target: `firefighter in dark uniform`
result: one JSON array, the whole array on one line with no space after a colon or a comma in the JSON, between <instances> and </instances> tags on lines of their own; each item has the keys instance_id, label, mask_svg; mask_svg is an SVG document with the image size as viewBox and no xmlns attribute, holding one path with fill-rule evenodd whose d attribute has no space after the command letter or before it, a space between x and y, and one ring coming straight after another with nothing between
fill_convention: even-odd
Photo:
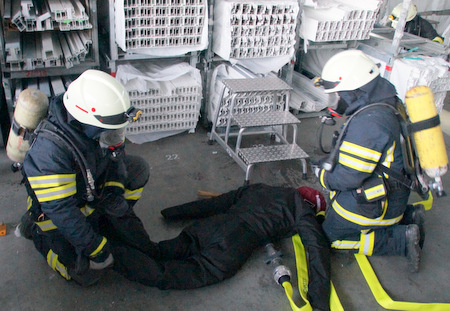
<instances>
[{"instance_id":1,"label":"firefighter in dark uniform","mask_svg":"<svg viewBox=\"0 0 450 311\"><path fill-rule=\"evenodd\" d=\"M417 14L417 8L414 4L410 4L406 19L404 31L408 33L435 41L439 43L443 43L444 38L441 37L434 28L431 23ZM389 18L391 21L391 26L396 29L399 17L402 11L403 6L400 2L393 10Z\"/></svg>"},{"instance_id":2,"label":"firefighter in dark uniform","mask_svg":"<svg viewBox=\"0 0 450 311\"><path fill-rule=\"evenodd\" d=\"M371 104L381 103L395 107L399 100L396 95L395 87L388 81L379 75L378 66L360 50L348 50L336 54L328 60L323 69L321 78L317 80L317 85L322 85L327 93L337 92L339 96L339 106L345 107L345 116L355 115L348 123L335 150L336 157L329 167L318 168L315 172L323 186L330 191L331 206L328 208L323 227L333 249L369 255L399 255L408 257L411 272L419 269L420 252L420 232L423 228L423 206L407 205L410 190L384 173L375 172L377 165L383 165L404 176L403 159L400 138L400 125L393 111L388 107L378 105L365 108Z\"/></svg>"},{"instance_id":3,"label":"firefighter in dark uniform","mask_svg":"<svg viewBox=\"0 0 450 311\"><path fill-rule=\"evenodd\" d=\"M41 121L40 130L25 158L23 165L24 178L28 194L28 209L23 218L21 226L25 236L32 239L37 249L46 259L49 266L67 280L73 279L84 286L95 283L105 269L113 264L114 258L110 251L109 239L114 239L138 249L147 254L153 254L153 245L140 220L133 211L133 206L141 196L143 188L149 177L149 166L141 157L124 154L123 148L124 136L119 135L128 123L139 116L139 111L132 107L126 89L112 76L97 70L87 70L71 83L66 92L52 99L49 109L48 118ZM122 139L109 148L102 148L99 143L102 137L104 141L116 135Z\"/></svg>"}]
</instances>

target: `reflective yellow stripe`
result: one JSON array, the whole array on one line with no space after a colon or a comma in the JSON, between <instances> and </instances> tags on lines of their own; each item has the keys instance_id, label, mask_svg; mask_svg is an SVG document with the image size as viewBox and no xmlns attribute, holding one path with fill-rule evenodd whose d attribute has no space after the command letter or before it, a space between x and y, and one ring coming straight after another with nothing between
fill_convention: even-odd
<instances>
[{"instance_id":1,"label":"reflective yellow stripe","mask_svg":"<svg viewBox=\"0 0 450 311\"><path fill-rule=\"evenodd\" d=\"M28 179L32 189L46 188L51 187L55 187L63 185L69 183L75 182L76 178L76 174L62 174L58 175L49 175L33 177L28 177Z\"/></svg>"},{"instance_id":2,"label":"reflective yellow stripe","mask_svg":"<svg viewBox=\"0 0 450 311\"><path fill-rule=\"evenodd\" d=\"M341 240L336 240L331 243L331 247L334 248L344 250L356 249L360 249L360 241Z\"/></svg>"},{"instance_id":3,"label":"reflective yellow stripe","mask_svg":"<svg viewBox=\"0 0 450 311\"><path fill-rule=\"evenodd\" d=\"M139 200L142 195L143 187L135 190L130 190L126 189L124 195L125 199L130 200Z\"/></svg>"},{"instance_id":4,"label":"reflective yellow stripe","mask_svg":"<svg viewBox=\"0 0 450 311\"><path fill-rule=\"evenodd\" d=\"M364 190L365 193L368 200L371 200L377 197L384 197L386 194L385 188L383 184Z\"/></svg>"},{"instance_id":5,"label":"reflective yellow stripe","mask_svg":"<svg viewBox=\"0 0 450 311\"><path fill-rule=\"evenodd\" d=\"M43 190L39 190L35 191L36 196L38 200L40 203L68 197L75 194L77 192L76 187L76 183L74 180L73 182L66 184L62 186L51 188Z\"/></svg>"},{"instance_id":6,"label":"reflective yellow stripe","mask_svg":"<svg viewBox=\"0 0 450 311\"><path fill-rule=\"evenodd\" d=\"M325 171L323 168L320 172L319 178L320 180L321 185L325 188L326 188L326 187L324 179Z\"/></svg>"},{"instance_id":7,"label":"reflective yellow stripe","mask_svg":"<svg viewBox=\"0 0 450 311\"><path fill-rule=\"evenodd\" d=\"M109 181L104 184L104 187L118 187L122 189L124 189L125 188L123 184L119 182Z\"/></svg>"},{"instance_id":8,"label":"reflective yellow stripe","mask_svg":"<svg viewBox=\"0 0 450 311\"><path fill-rule=\"evenodd\" d=\"M374 162L378 162L381 156L381 153L377 151L373 150L345 141L341 144L340 150L358 156L358 157L374 161Z\"/></svg>"},{"instance_id":9,"label":"reflective yellow stripe","mask_svg":"<svg viewBox=\"0 0 450 311\"><path fill-rule=\"evenodd\" d=\"M330 191L329 196L330 200L332 200L337 193L336 191Z\"/></svg>"},{"instance_id":10,"label":"reflective yellow stripe","mask_svg":"<svg viewBox=\"0 0 450 311\"><path fill-rule=\"evenodd\" d=\"M95 209L86 204L86 205L80 208L80 210L84 215L85 216L87 217L92 214L95 210Z\"/></svg>"},{"instance_id":11,"label":"reflective yellow stripe","mask_svg":"<svg viewBox=\"0 0 450 311\"><path fill-rule=\"evenodd\" d=\"M52 230L57 229L57 226L50 220L46 220L44 221L36 222L36 223L40 228L43 231L48 231Z\"/></svg>"},{"instance_id":12,"label":"reflective yellow stripe","mask_svg":"<svg viewBox=\"0 0 450 311\"><path fill-rule=\"evenodd\" d=\"M32 204L32 200L30 196L28 196L27 199L27 210L29 210L31 208Z\"/></svg>"},{"instance_id":13,"label":"reflective yellow stripe","mask_svg":"<svg viewBox=\"0 0 450 311\"><path fill-rule=\"evenodd\" d=\"M396 147L395 141L394 141L392 146L387 150L386 156L384 160L383 165L384 165L389 168L394 160L394 155L395 145Z\"/></svg>"},{"instance_id":14,"label":"reflective yellow stripe","mask_svg":"<svg viewBox=\"0 0 450 311\"><path fill-rule=\"evenodd\" d=\"M366 254L364 255L370 256L372 255L374 246L375 232L372 231L371 233L367 234L362 233L361 236L361 245L359 249L359 253L362 254Z\"/></svg>"},{"instance_id":15,"label":"reflective yellow stripe","mask_svg":"<svg viewBox=\"0 0 450 311\"><path fill-rule=\"evenodd\" d=\"M340 216L349 221L363 226L387 226L395 224L399 222L403 218L403 214L395 218L391 219L383 219L387 206L387 204L384 209L383 215L378 218L373 219L362 216L348 211L338 204L336 200L331 204L334 209Z\"/></svg>"},{"instance_id":16,"label":"reflective yellow stripe","mask_svg":"<svg viewBox=\"0 0 450 311\"><path fill-rule=\"evenodd\" d=\"M60 273L66 280L70 280L71 278L69 274L68 273L67 269L58 259L58 255L51 250L47 253L47 262L50 267L55 271Z\"/></svg>"},{"instance_id":17,"label":"reflective yellow stripe","mask_svg":"<svg viewBox=\"0 0 450 311\"><path fill-rule=\"evenodd\" d=\"M104 237L103 237L101 242L97 248L97 249L92 252L92 253L88 256L93 257L99 253L103 248L107 242L107 239Z\"/></svg>"},{"instance_id":18,"label":"reflective yellow stripe","mask_svg":"<svg viewBox=\"0 0 450 311\"><path fill-rule=\"evenodd\" d=\"M363 161L348 155L341 153L339 155L339 163L343 165L362 172L372 173L376 166L376 163L371 163Z\"/></svg>"}]
</instances>

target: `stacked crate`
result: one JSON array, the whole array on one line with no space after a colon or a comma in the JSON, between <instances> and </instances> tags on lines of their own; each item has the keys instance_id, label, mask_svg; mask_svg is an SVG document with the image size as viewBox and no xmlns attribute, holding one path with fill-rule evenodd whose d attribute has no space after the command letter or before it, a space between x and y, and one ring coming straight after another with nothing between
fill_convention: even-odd
<instances>
[{"instance_id":1,"label":"stacked crate","mask_svg":"<svg viewBox=\"0 0 450 311\"><path fill-rule=\"evenodd\" d=\"M359 1L351 0L335 0L332 7L318 7L314 8L305 6L303 9L302 22L300 29L300 37L316 42L338 41L349 40L361 40L368 39L372 30L373 30L382 1L376 0Z\"/></svg>"},{"instance_id":2,"label":"stacked crate","mask_svg":"<svg viewBox=\"0 0 450 311\"><path fill-rule=\"evenodd\" d=\"M230 58L237 59L259 58L292 55L294 51L296 28L299 8L297 1L259 1L237 0L219 0L215 2L214 15L214 34L213 51L224 59L229 60Z\"/></svg>"},{"instance_id":3,"label":"stacked crate","mask_svg":"<svg viewBox=\"0 0 450 311\"><path fill-rule=\"evenodd\" d=\"M180 65L174 65L170 71L173 73L178 71L187 73L181 75L177 75L171 79L156 76L151 78L150 75L143 71L138 83L128 82L124 83L129 93L131 105L143 111L142 115L137 122L131 123L127 128L127 137L133 141L132 137L137 135L176 131L180 132L185 130L194 131L196 127L199 117L202 95L202 89L200 75L199 71L192 67L186 71L188 64L184 63ZM117 74L119 81L124 82L120 80L122 76L127 76L127 73L123 74L120 64ZM139 66L140 69L148 68L152 65ZM153 72L159 71L165 72L157 68ZM151 138L147 139L143 138L148 141L154 140ZM133 73L137 71L133 69Z\"/></svg>"},{"instance_id":4,"label":"stacked crate","mask_svg":"<svg viewBox=\"0 0 450 311\"><path fill-rule=\"evenodd\" d=\"M92 25L89 21L89 17L83 4L78 0L51 0L41 1L17 0L12 2L11 7L10 21L18 30L13 29L5 34L6 67L11 71L32 70L64 66L70 68L84 62L92 44Z\"/></svg>"},{"instance_id":5,"label":"stacked crate","mask_svg":"<svg viewBox=\"0 0 450 311\"><path fill-rule=\"evenodd\" d=\"M125 38L124 43L121 47L124 51L130 52L150 48L160 48L193 47L201 45L202 41L206 34L205 29L207 18L207 13L206 0L125 0L123 9L124 19Z\"/></svg>"}]
</instances>

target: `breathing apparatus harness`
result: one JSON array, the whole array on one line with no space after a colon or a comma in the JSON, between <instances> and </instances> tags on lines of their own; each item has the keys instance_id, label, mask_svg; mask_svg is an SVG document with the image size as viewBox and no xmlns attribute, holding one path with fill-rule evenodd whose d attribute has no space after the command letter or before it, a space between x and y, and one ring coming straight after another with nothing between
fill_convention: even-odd
<instances>
[{"instance_id":1,"label":"breathing apparatus harness","mask_svg":"<svg viewBox=\"0 0 450 311\"><path fill-rule=\"evenodd\" d=\"M429 187L425 181L423 175L417 155L416 147L412 138L413 132L419 131L439 124L439 117L417 123L412 124L408 121L406 111L402 104L399 101L395 107L385 103L373 103L361 108L350 116L343 127L339 136L336 140L333 148L330 152L328 158L322 163L322 167L327 171L332 171L337 163L339 149L348 127L353 118L354 118L362 112L375 107L388 107L395 115L400 124L401 132L401 144L403 156L404 168L408 176L402 174L379 163L373 171L381 175L384 173L388 175L404 186L418 193L421 197L426 198L428 193Z\"/></svg>"},{"instance_id":2,"label":"breathing apparatus harness","mask_svg":"<svg viewBox=\"0 0 450 311\"><path fill-rule=\"evenodd\" d=\"M17 122L13 122L12 129L18 132L20 130L24 140L29 140L31 147L38 135L40 135L66 148L72 152L75 160L79 167L86 185L86 201L91 202L96 198L98 199L102 197L102 193L98 193L95 186L95 182L90 168L88 168L87 160L80 149L73 141L73 140L60 129L46 118L44 118L34 131L30 131L20 126ZM123 152L119 149L123 146L113 146L108 147L113 161ZM17 162L12 164L11 169L15 172L22 169L22 164ZM23 182L26 182L25 174Z\"/></svg>"}]
</instances>

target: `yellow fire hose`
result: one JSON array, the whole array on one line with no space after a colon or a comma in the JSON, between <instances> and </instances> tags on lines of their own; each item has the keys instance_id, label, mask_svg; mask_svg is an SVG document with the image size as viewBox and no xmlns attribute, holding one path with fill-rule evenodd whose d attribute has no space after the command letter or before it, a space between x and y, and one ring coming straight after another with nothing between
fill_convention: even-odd
<instances>
[{"instance_id":1,"label":"yellow fire hose","mask_svg":"<svg viewBox=\"0 0 450 311\"><path fill-rule=\"evenodd\" d=\"M361 254L355 254L355 258L377 302L384 308L388 310L400 310L417 311L421 310L434 311L450 311L450 303L423 303L396 301L392 300L381 285L370 263L366 256ZM308 283L308 277L307 264L305 250L299 235L292 236L296 261L299 288L298 288L300 295L305 302L305 306L298 307L293 299L293 289L290 282L285 282L282 284L293 311L310 311L313 309L307 299ZM331 311L343 311L344 309L340 301L336 291L331 282L330 305Z\"/></svg>"}]
</instances>

